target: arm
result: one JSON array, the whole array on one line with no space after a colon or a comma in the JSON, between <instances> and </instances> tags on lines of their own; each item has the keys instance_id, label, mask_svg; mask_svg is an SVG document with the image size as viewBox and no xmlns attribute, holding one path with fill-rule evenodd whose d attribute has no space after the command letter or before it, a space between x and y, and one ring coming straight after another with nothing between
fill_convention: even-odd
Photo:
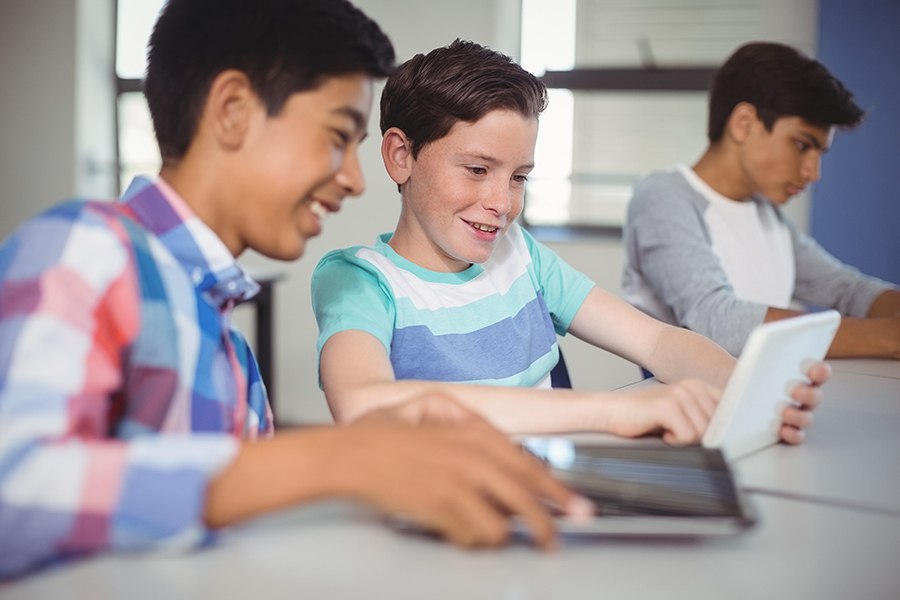
<instances>
[{"instance_id":1,"label":"arm","mask_svg":"<svg viewBox=\"0 0 900 600\"><path fill-rule=\"evenodd\" d=\"M0 328L0 444L0 578L58 558L109 549L134 549L166 545L184 546L201 542L207 536L201 520L201 507L207 481L232 459L237 446L230 435L166 436L146 435L127 441L110 437L113 397L123 381L123 354L137 330L137 293L126 245L96 214L83 214L64 207L48 218L30 223L0 251L0 278L3 288Z\"/></svg>"},{"instance_id":2,"label":"arm","mask_svg":"<svg viewBox=\"0 0 900 600\"><path fill-rule=\"evenodd\" d=\"M900 290L891 289L880 294L871 305L866 314L867 318L891 318L896 319L900 318Z\"/></svg>"},{"instance_id":3,"label":"arm","mask_svg":"<svg viewBox=\"0 0 900 600\"><path fill-rule=\"evenodd\" d=\"M553 547L554 529L545 501L576 518L591 514L590 503L573 493L549 475L542 465L520 450L485 422L446 397L433 395L404 402L397 407L373 412L351 426L318 428L279 434L274 439L243 445L236 460L210 485L205 508L206 522L211 527L219 527L282 507L328 497L344 497L368 503L389 514L401 515L440 533L462 546L496 546L508 537L507 514L521 515L531 528L537 543L546 548Z\"/></svg>"},{"instance_id":4,"label":"arm","mask_svg":"<svg viewBox=\"0 0 900 600\"><path fill-rule=\"evenodd\" d=\"M788 224L791 231L796 261L796 282L795 297L804 302L837 309L844 317L827 355L831 358L864 357L900 358L900 291L888 283L866 275L836 259L810 237L797 231L792 225ZM769 308L766 315L766 321L795 316L796 312Z\"/></svg>"},{"instance_id":5,"label":"arm","mask_svg":"<svg viewBox=\"0 0 900 600\"><path fill-rule=\"evenodd\" d=\"M828 358L872 357L900 359L900 318L879 317L867 318L843 317L837 332L827 354ZM769 307L765 318L767 322L793 317L803 314L802 312ZM888 307L893 303L892 296L900 296L899 292L887 291L879 299L885 297L884 305Z\"/></svg>"},{"instance_id":6,"label":"arm","mask_svg":"<svg viewBox=\"0 0 900 600\"><path fill-rule=\"evenodd\" d=\"M569 330L577 337L593 345L610 351L653 372L659 381L668 383L684 379L696 378L720 389L725 387L736 360L722 348L703 336L689 330L671 326L650 317L618 298L598 288L594 288L576 315Z\"/></svg>"},{"instance_id":7,"label":"arm","mask_svg":"<svg viewBox=\"0 0 900 600\"><path fill-rule=\"evenodd\" d=\"M571 329L572 333L583 340L616 353L654 372L659 380L665 382L682 381L686 378L697 378L712 385L716 402L734 367L735 361L728 353L711 341L693 332L664 324L646 315L613 296L595 287L577 314ZM811 412L822 402L821 386L830 378L830 369L823 363L817 363L808 370L809 383L796 386L791 395L798 405L786 407L782 415L783 423L781 430L782 441L792 444L800 444L804 438L803 430L812 424ZM606 324L603 319L603 315L613 315ZM671 386L674 394L681 391L678 386ZM679 386L692 383L689 379ZM708 411L706 423L711 415Z\"/></svg>"},{"instance_id":8,"label":"arm","mask_svg":"<svg viewBox=\"0 0 900 600\"><path fill-rule=\"evenodd\" d=\"M394 405L427 392L439 392L454 397L502 430L518 433L546 433L580 431L604 431L626 436L636 436L660 432L672 443L689 443L699 440L715 404L716 391L702 381L683 382L673 386L652 386L638 390L599 392L487 386L412 380L396 381L385 347L371 334L356 330L346 330L333 335L324 345L320 358L320 376L330 407L338 422L350 421L375 408Z\"/></svg>"}]
</instances>

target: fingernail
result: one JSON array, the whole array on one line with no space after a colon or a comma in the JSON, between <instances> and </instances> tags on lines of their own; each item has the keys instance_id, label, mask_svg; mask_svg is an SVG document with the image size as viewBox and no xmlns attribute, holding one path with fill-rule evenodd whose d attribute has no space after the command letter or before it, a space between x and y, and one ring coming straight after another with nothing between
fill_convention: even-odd
<instances>
[{"instance_id":1,"label":"fingernail","mask_svg":"<svg viewBox=\"0 0 900 600\"><path fill-rule=\"evenodd\" d=\"M567 503L566 510L567 515L575 519L586 519L591 517L595 512L595 506L592 501L585 497L576 495Z\"/></svg>"}]
</instances>

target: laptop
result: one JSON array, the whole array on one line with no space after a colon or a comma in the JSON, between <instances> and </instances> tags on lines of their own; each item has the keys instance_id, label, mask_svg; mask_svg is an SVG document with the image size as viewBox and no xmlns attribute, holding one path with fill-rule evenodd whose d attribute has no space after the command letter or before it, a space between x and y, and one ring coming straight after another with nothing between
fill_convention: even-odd
<instances>
[{"instance_id":1,"label":"laptop","mask_svg":"<svg viewBox=\"0 0 900 600\"><path fill-rule=\"evenodd\" d=\"M593 501L597 508L596 516L587 520L575 520L562 517L556 519L558 532L570 535L693 537L737 534L753 526L757 519L750 502L736 484L735 478L721 451L698 446L678 447L631 445L606 445L571 441L565 438L536 437L523 440L522 447L544 462L559 479ZM514 527L518 532L523 526L518 522Z\"/></svg>"}]
</instances>

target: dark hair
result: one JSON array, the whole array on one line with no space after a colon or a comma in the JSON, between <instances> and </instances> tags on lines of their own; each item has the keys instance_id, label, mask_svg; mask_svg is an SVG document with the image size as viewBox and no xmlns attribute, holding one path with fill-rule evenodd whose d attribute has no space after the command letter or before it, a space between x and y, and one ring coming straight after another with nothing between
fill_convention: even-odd
<instances>
[{"instance_id":1,"label":"dark hair","mask_svg":"<svg viewBox=\"0 0 900 600\"><path fill-rule=\"evenodd\" d=\"M382 93L380 125L382 134L392 126L401 129L412 142L412 154L415 158L424 146L445 136L457 121L475 122L489 112L498 109L509 109L528 117L537 117L547 106L547 92L543 83L505 55L475 43L458 39L448 46L435 49L427 54L418 54L401 65L388 79Z\"/></svg>"},{"instance_id":2,"label":"dark hair","mask_svg":"<svg viewBox=\"0 0 900 600\"><path fill-rule=\"evenodd\" d=\"M237 69L245 73L270 115L278 115L290 94L314 89L332 76L363 72L373 77L385 77L393 70L395 57L391 42L375 22L346 0L169 0L157 21L150 39L144 88L163 160L178 159L184 155L193 138L212 81L224 70Z\"/></svg>"},{"instance_id":3,"label":"dark hair","mask_svg":"<svg viewBox=\"0 0 900 600\"><path fill-rule=\"evenodd\" d=\"M767 42L754 42L739 47L720 68L714 78L710 94L708 136L711 143L721 139L726 124L735 106L742 101L752 104L769 132L778 118L786 116L796 116L813 125L824 127L856 127L862 120L865 112L854 102L852 93L818 61L805 56L793 48L782 44Z\"/></svg>"}]
</instances>

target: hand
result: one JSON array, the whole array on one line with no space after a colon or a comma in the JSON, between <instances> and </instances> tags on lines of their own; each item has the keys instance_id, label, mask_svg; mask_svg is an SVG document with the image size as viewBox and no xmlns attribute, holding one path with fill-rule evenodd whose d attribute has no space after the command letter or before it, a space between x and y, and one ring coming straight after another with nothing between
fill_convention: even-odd
<instances>
[{"instance_id":1,"label":"hand","mask_svg":"<svg viewBox=\"0 0 900 600\"><path fill-rule=\"evenodd\" d=\"M607 429L613 433L627 437L633 437L662 432L663 441L672 445L684 445L698 442L705 431L721 395L721 390L701 380L689 379L666 385L654 385L642 387L626 393L616 399Z\"/></svg>"},{"instance_id":2,"label":"hand","mask_svg":"<svg viewBox=\"0 0 900 600\"><path fill-rule=\"evenodd\" d=\"M465 425L427 423L432 416L455 418L462 413L443 405L449 400L445 399L412 401L396 412L380 411L344 428L355 437L335 464L344 483L340 486L356 497L390 514L400 515L442 535L460 546L469 547L497 546L505 542L509 535L508 516L517 514L528 526L536 543L547 550L555 546L555 531L548 505L561 506L563 514L582 518L592 512L591 502L577 495L554 478L539 461L514 445L503 435L472 414L464 415ZM389 422L396 414L420 419L425 424L414 426Z\"/></svg>"},{"instance_id":3,"label":"hand","mask_svg":"<svg viewBox=\"0 0 900 600\"><path fill-rule=\"evenodd\" d=\"M821 388L831 376L831 368L826 362L817 362L811 366L807 372L810 382L805 384L797 385L792 391L791 396L798 406L789 406L785 408L782 414L783 423L779 433L782 441L794 445L801 444L805 439L804 429L808 428L813 423L813 416L812 411L822 402L823 394Z\"/></svg>"}]
</instances>

